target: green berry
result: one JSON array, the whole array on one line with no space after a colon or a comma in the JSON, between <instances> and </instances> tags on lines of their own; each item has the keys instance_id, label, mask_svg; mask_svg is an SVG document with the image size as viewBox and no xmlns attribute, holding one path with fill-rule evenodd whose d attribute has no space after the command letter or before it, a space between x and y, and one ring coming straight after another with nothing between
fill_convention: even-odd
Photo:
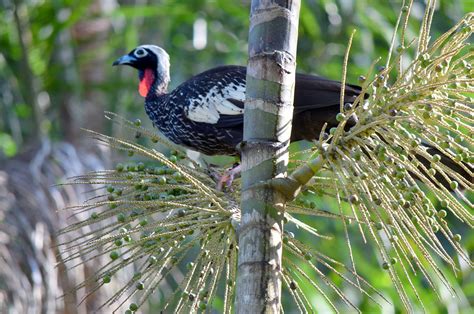
<instances>
[{"instance_id":1,"label":"green berry","mask_svg":"<svg viewBox=\"0 0 474 314\"><path fill-rule=\"evenodd\" d=\"M201 300L205 299L208 295L208 291L207 290L203 290L199 292L199 299Z\"/></svg>"},{"instance_id":2,"label":"green berry","mask_svg":"<svg viewBox=\"0 0 474 314\"><path fill-rule=\"evenodd\" d=\"M94 212L94 213L91 214L91 219L96 219L100 216L98 214Z\"/></svg>"},{"instance_id":3,"label":"green berry","mask_svg":"<svg viewBox=\"0 0 474 314\"><path fill-rule=\"evenodd\" d=\"M169 161L173 162L171 163L176 163L178 159L177 156L173 155L172 154L169 158Z\"/></svg>"},{"instance_id":4,"label":"green berry","mask_svg":"<svg viewBox=\"0 0 474 314\"><path fill-rule=\"evenodd\" d=\"M119 172L122 172L124 169L124 165L120 163L119 162L116 166L116 170Z\"/></svg>"},{"instance_id":5,"label":"green berry","mask_svg":"<svg viewBox=\"0 0 474 314\"><path fill-rule=\"evenodd\" d=\"M336 116L336 120L339 122L343 121L345 119L345 115L342 113L338 113Z\"/></svg>"},{"instance_id":6,"label":"green berry","mask_svg":"<svg viewBox=\"0 0 474 314\"><path fill-rule=\"evenodd\" d=\"M117 218L118 222L122 222L121 223L125 222L126 218L125 214L123 213L121 213L117 215Z\"/></svg>"},{"instance_id":7,"label":"green berry","mask_svg":"<svg viewBox=\"0 0 474 314\"><path fill-rule=\"evenodd\" d=\"M133 312L137 311L138 309L138 305L136 303L132 303L129 305L129 309Z\"/></svg>"},{"instance_id":8,"label":"green berry","mask_svg":"<svg viewBox=\"0 0 474 314\"><path fill-rule=\"evenodd\" d=\"M176 180L181 180L183 177L181 173L177 172L176 171L173 175L173 178Z\"/></svg>"},{"instance_id":9,"label":"green berry","mask_svg":"<svg viewBox=\"0 0 474 314\"><path fill-rule=\"evenodd\" d=\"M461 236L460 234L455 234L453 237L453 241L458 242L460 242L462 237Z\"/></svg>"},{"instance_id":10,"label":"green berry","mask_svg":"<svg viewBox=\"0 0 474 314\"><path fill-rule=\"evenodd\" d=\"M106 284L107 284L111 282L111 278L110 275L105 275L103 278L103 283Z\"/></svg>"},{"instance_id":11,"label":"green berry","mask_svg":"<svg viewBox=\"0 0 474 314\"><path fill-rule=\"evenodd\" d=\"M451 181L450 183L450 187L452 190L456 190L458 187L458 182L456 181Z\"/></svg>"},{"instance_id":12,"label":"green berry","mask_svg":"<svg viewBox=\"0 0 474 314\"><path fill-rule=\"evenodd\" d=\"M118 239L114 241L114 244L117 246L121 246L123 243L121 239Z\"/></svg>"},{"instance_id":13,"label":"green berry","mask_svg":"<svg viewBox=\"0 0 474 314\"><path fill-rule=\"evenodd\" d=\"M160 176L157 181L158 181L157 183L161 185L165 185L167 181L165 176Z\"/></svg>"},{"instance_id":14,"label":"green berry","mask_svg":"<svg viewBox=\"0 0 474 314\"><path fill-rule=\"evenodd\" d=\"M308 261L312 259L312 254L308 252L308 254L307 252L304 256L304 258Z\"/></svg>"},{"instance_id":15,"label":"green berry","mask_svg":"<svg viewBox=\"0 0 474 314\"><path fill-rule=\"evenodd\" d=\"M359 200L358 196L354 194L352 195L350 195L349 198L349 202L352 204L357 204L355 205L359 204L360 201Z\"/></svg>"},{"instance_id":16,"label":"green berry","mask_svg":"<svg viewBox=\"0 0 474 314\"><path fill-rule=\"evenodd\" d=\"M389 263L385 262L382 264L382 268L386 270L388 270L390 266Z\"/></svg>"},{"instance_id":17,"label":"green berry","mask_svg":"<svg viewBox=\"0 0 474 314\"><path fill-rule=\"evenodd\" d=\"M109 257L113 260L114 260L118 259L119 255L120 254L116 251L112 251L109 255Z\"/></svg>"},{"instance_id":18,"label":"green berry","mask_svg":"<svg viewBox=\"0 0 474 314\"><path fill-rule=\"evenodd\" d=\"M433 162L435 163L440 161L441 160L441 156L438 154L434 154L432 157L432 162Z\"/></svg>"},{"instance_id":19,"label":"green berry","mask_svg":"<svg viewBox=\"0 0 474 314\"><path fill-rule=\"evenodd\" d=\"M141 120L139 119L135 119L134 124L136 126L141 126Z\"/></svg>"},{"instance_id":20,"label":"green berry","mask_svg":"<svg viewBox=\"0 0 474 314\"><path fill-rule=\"evenodd\" d=\"M437 214L438 217L440 218L444 218L448 215L447 214L446 210L440 210Z\"/></svg>"},{"instance_id":21,"label":"green berry","mask_svg":"<svg viewBox=\"0 0 474 314\"><path fill-rule=\"evenodd\" d=\"M405 172L403 171L397 171L395 175L397 177L395 178L402 179L405 177Z\"/></svg>"},{"instance_id":22,"label":"green berry","mask_svg":"<svg viewBox=\"0 0 474 314\"><path fill-rule=\"evenodd\" d=\"M140 283L139 281L136 285L136 289L139 290L143 290L144 288L144 283L140 281Z\"/></svg>"}]
</instances>

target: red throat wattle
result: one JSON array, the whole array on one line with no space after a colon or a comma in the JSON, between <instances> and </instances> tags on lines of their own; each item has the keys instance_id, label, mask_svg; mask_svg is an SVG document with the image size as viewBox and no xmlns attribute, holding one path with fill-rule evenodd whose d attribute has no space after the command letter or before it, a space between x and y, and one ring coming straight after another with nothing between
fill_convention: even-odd
<instances>
[{"instance_id":1,"label":"red throat wattle","mask_svg":"<svg viewBox=\"0 0 474 314\"><path fill-rule=\"evenodd\" d=\"M154 79L154 75L153 70L149 69L145 69L144 72L143 78L140 80L139 87L139 92L142 97L146 97L148 93L151 88L155 78Z\"/></svg>"}]
</instances>

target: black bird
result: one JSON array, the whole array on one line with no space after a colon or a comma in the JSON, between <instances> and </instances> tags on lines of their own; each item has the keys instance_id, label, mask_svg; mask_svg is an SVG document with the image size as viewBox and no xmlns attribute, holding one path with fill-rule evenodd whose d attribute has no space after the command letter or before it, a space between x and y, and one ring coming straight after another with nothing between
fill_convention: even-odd
<instances>
[{"instance_id":1,"label":"black bird","mask_svg":"<svg viewBox=\"0 0 474 314\"><path fill-rule=\"evenodd\" d=\"M237 145L243 140L243 113L245 96L246 68L241 66L222 66L211 69L195 76L180 85L168 94L167 88L170 81L169 68L170 68L169 55L162 48L152 45L141 45L115 61L112 65L130 65L138 70L140 83L139 92L145 99L145 110L152 122L168 139L177 144L208 155L239 155ZM323 124L327 122L329 128L337 125L336 116L339 110L341 83L317 76L296 73L293 123L291 137L291 141L318 139ZM428 153L442 155L442 163L466 177L471 176L465 170L434 148L427 145ZM347 84L345 88L345 103L352 103L361 91L360 87ZM231 185L234 175L240 171L240 165L221 177L218 188L224 183ZM430 162L420 156L416 157L426 166ZM439 178L444 185L448 184L445 178ZM355 121L355 117L348 124L349 128Z\"/></svg>"},{"instance_id":2,"label":"black bird","mask_svg":"<svg viewBox=\"0 0 474 314\"><path fill-rule=\"evenodd\" d=\"M141 45L115 61L112 65L128 65L137 69L139 74L139 92L145 99L145 110L155 127L172 142L207 155L239 155L236 146L243 140L243 117L245 96L246 68L241 66L220 66L201 73L189 79L170 92L166 92L170 79L169 71L170 65L169 56L164 49L153 45ZM296 73L296 79L294 101L294 111L291 141L318 139L322 125L327 122L329 127L337 125L336 116L339 110L341 83L316 76ZM360 93L360 87L346 84L344 103L352 103Z\"/></svg>"}]
</instances>

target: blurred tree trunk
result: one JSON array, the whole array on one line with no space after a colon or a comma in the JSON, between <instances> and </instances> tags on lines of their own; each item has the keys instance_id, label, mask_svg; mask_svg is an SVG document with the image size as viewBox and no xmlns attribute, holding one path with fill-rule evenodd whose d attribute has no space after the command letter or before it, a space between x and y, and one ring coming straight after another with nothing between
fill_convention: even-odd
<instances>
[{"instance_id":1,"label":"blurred tree trunk","mask_svg":"<svg viewBox=\"0 0 474 314\"><path fill-rule=\"evenodd\" d=\"M90 231L87 227L77 231L77 233L58 237L58 230L81 219L88 219L88 214L78 212L73 215L68 211L63 211L64 207L84 203L88 198L101 194L91 186L74 185L66 186L55 185L66 178L80 175L92 170L101 170L109 166L102 160L107 160L109 156L104 156L99 153L76 148L68 143L63 142L52 144L47 138L37 148L22 153L0 165L0 313L76 313L80 314L91 313L109 298L113 290L102 289L82 302L83 298L91 291L83 288L74 290L78 286L96 270L98 263L107 263L107 258L97 261L88 261L86 256L76 259L74 269L66 270L62 259L67 258L75 252L70 251L65 254L59 255L57 246L61 241L65 242ZM116 288L126 283L120 278L112 283Z\"/></svg>"},{"instance_id":2,"label":"blurred tree trunk","mask_svg":"<svg viewBox=\"0 0 474 314\"><path fill-rule=\"evenodd\" d=\"M17 74L19 88L24 101L30 107L33 114L32 125L32 132L30 138L31 142L36 142L45 136L44 121L44 113L37 100L38 92L38 88L34 78L34 75L29 62L29 49L27 40L32 38L29 30L27 18L19 12L22 4L20 0L14 0L14 6L13 13L20 51L21 56L18 62Z\"/></svg>"},{"instance_id":3,"label":"blurred tree trunk","mask_svg":"<svg viewBox=\"0 0 474 314\"><path fill-rule=\"evenodd\" d=\"M106 67L110 65L106 42L112 25L105 11L112 7L116 0L93 0L83 5L88 8L72 29L60 29L52 45L52 54L42 55L47 62L48 78L34 74L34 64L29 60L36 44L32 40L32 23L36 23L33 9L25 1L15 0L12 7L14 27L17 32L20 57L16 59L6 54L6 59L18 83L22 101L30 107L33 114L32 119L22 125L29 130L27 135L31 144L18 155L0 164L0 313L88 313L95 310L109 298L111 290L103 290L81 303L88 292L88 287L74 290L96 270L97 264L78 258L76 268L67 271L62 259L69 255L58 255L57 245L68 238L58 238L58 230L79 219L88 219L83 215L76 216L61 210L65 207L85 202L87 198L97 194L85 194L93 189L76 185L64 187L54 186L66 178L109 167L110 155L103 149L97 149L97 143L81 135L81 127L104 131L104 111L107 98L103 86L106 82ZM50 132L50 135L59 134L69 142L52 143L47 136L47 120L61 132ZM77 235L89 232L86 228L78 231ZM43 52L49 50L41 46Z\"/></svg>"},{"instance_id":4,"label":"blurred tree trunk","mask_svg":"<svg viewBox=\"0 0 474 314\"><path fill-rule=\"evenodd\" d=\"M69 102L68 105L62 108L62 112L65 116L63 123L63 128L71 141L77 141L79 137L80 128L86 128L101 132L105 131L104 124L104 112L108 98L104 86L107 82L106 69L112 65L108 60L109 57L106 43L112 27L110 19L107 16L108 12L116 6L116 1L102 0L92 0L89 6L85 17L75 24L72 30L72 38L76 44L76 55L79 56L76 61L76 65L79 70L79 81L83 82L81 89L80 103Z\"/></svg>"},{"instance_id":5,"label":"blurred tree trunk","mask_svg":"<svg viewBox=\"0 0 474 314\"><path fill-rule=\"evenodd\" d=\"M273 178L286 175L288 160L288 148L291 132L296 61L296 54L300 1L253 0L251 5L249 39L249 59L247 71L247 78L244 126L244 140L242 144L242 219L239 231L239 251L236 305L236 313L275 313L281 310L281 270L283 222L285 199L280 193L260 183L265 182Z\"/></svg>"}]
</instances>

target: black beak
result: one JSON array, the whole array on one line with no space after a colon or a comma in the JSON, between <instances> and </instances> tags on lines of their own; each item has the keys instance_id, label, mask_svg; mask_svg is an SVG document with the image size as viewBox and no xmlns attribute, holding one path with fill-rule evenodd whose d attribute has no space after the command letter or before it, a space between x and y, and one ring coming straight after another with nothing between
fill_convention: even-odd
<instances>
[{"instance_id":1,"label":"black beak","mask_svg":"<svg viewBox=\"0 0 474 314\"><path fill-rule=\"evenodd\" d=\"M131 65L138 60L134 57L129 55L125 55L114 61L112 65L114 66L121 65Z\"/></svg>"}]
</instances>

